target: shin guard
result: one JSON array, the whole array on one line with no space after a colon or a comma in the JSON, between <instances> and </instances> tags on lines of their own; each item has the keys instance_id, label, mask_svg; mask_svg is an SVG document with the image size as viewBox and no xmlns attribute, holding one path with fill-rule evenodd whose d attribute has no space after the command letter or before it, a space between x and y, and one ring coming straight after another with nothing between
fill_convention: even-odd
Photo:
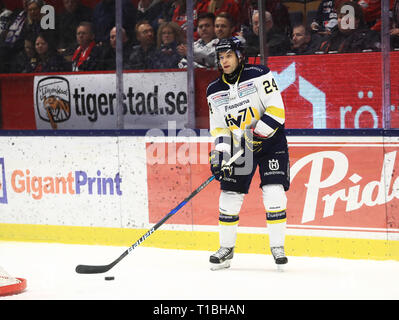
<instances>
[{"instance_id":1,"label":"shin guard","mask_svg":"<svg viewBox=\"0 0 399 320\"><path fill-rule=\"evenodd\" d=\"M235 246L237 235L237 228L239 220L239 214L243 200L245 195L240 193L227 191L222 191L220 196L219 203L219 228L220 246L230 248Z\"/></svg>"},{"instance_id":2,"label":"shin guard","mask_svg":"<svg viewBox=\"0 0 399 320\"><path fill-rule=\"evenodd\" d=\"M286 225L286 210L287 200L284 189L282 185L266 185L262 187L263 195L263 200L266 212L267 227L269 235L270 247L277 247L284 246L285 235Z\"/></svg>"}]
</instances>

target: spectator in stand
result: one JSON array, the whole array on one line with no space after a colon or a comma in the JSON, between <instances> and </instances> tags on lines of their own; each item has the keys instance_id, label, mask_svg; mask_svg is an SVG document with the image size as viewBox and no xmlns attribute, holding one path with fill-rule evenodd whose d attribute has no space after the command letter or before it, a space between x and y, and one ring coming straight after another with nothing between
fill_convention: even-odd
<instances>
[{"instance_id":1,"label":"spectator in stand","mask_svg":"<svg viewBox=\"0 0 399 320\"><path fill-rule=\"evenodd\" d=\"M28 22L27 15L28 17L28 6L31 2L31 0L22 0L22 5L23 9L14 11L10 17L8 26L6 27L1 39L0 46L0 73L9 72L11 60L20 52L23 50L25 37L25 27Z\"/></svg>"},{"instance_id":2,"label":"spectator in stand","mask_svg":"<svg viewBox=\"0 0 399 320\"><path fill-rule=\"evenodd\" d=\"M156 47L154 35L154 30L149 21L144 20L138 22L135 27L136 33L136 38L139 43L138 45L133 46L129 58L128 65L128 69L140 70L149 69L154 60L153 56L156 50Z\"/></svg>"},{"instance_id":3,"label":"spectator in stand","mask_svg":"<svg viewBox=\"0 0 399 320\"><path fill-rule=\"evenodd\" d=\"M66 59L69 60L72 58L73 51L77 44L76 39L76 30L80 22L86 21L91 23L92 19L92 9L83 5L80 0L63 0L63 5L65 10L57 17L56 22L56 28L58 35L58 51L68 58Z\"/></svg>"},{"instance_id":4,"label":"spectator in stand","mask_svg":"<svg viewBox=\"0 0 399 320\"><path fill-rule=\"evenodd\" d=\"M138 2L137 15L137 21L145 20L149 21L149 22L154 29L155 30L157 30L162 18L162 15L164 10L165 2L162 0L141 0Z\"/></svg>"},{"instance_id":5,"label":"spectator in stand","mask_svg":"<svg viewBox=\"0 0 399 320\"><path fill-rule=\"evenodd\" d=\"M240 26L244 19L243 18L246 12L242 13L237 1L235 0L206 0L198 2L197 8L198 12L208 12L213 13L216 17L221 13L228 13L232 18L234 22L233 28L233 32L237 32L240 30Z\"/></svg>"},{"instance_id":6,"label":"spectator in stand","mask_svg":"<svg viewBox=\"0 0 399 320\"><path fill-rule=\"evenodd\" d=\"M54 43L48 38L48 34L43 33L38 35L35 41L35 51L34 55L29 62L25 68L24 72L29 73L40 73L57 72L70 71L70 67L63 58L56 50Z\"/></svg>"},{"instance_id":7,"label":"spectator in stand","mask_svg":"<svg viewBox=\"0 0 399 320\"><path fill-rule=\"evenodd\" d=\"M265 16L266 42L267 40L268 56L278 56L285 55L290 49L291 45L290 40L286 34L278 28L274 27L272 17L270 12L266 11ZM248 56L257 56L260 54L259 35L259 12L254 10L252 17L252 29L248 30L245 29L243 33L247 43L246 52Z\"/></svg>"},{"instance_id":8,"label":"spectator in stand","mask_svg":"<svg viewBox=\"0 0 399 320\"><path fill-rule=\"evenodd\" d=\"M116 70L116 41L117 37L116 33L118 33L115 26L110 32L110 39L109 43L102 46L101 49L101 54L98 60L98 70ZM128 65L128 63L130 52L129 39L127 36L125 29L122 28L123 53L123 68L126 69Z\"/></svg>"},{"instance_id":9,"label":"spectator in stand","mask_svg":"<svg viewBox=\"0 0 399 320\"><path fill-rule=\"evenodd\" d=\"M96 36L95 40L98 44L107 43L109 39L109 33L112 28L116 25L115 16L115 0L103 0L96 5L93 11L93 15L94 33ZM134 34L134 26L137 20L137 11L136 7L132 4L131 0L122 0L122 21L123 27L126 31L129 38L133 40Z\"/></svg>"},{"instance_id":10,"label":"spectator in stand","mask_svg":"<svg viewBox=\"0 0 399 320\"><path fill-rule=\"evenodd\" d=\"M303 24L294 25L293 29L291 41L292 46L291 48L291 52L300 55L304 55L313 54L319 49L321 42L322 37L317 34L313 34L311 29Z\"/></svg>"},{"instance_id":11,"label":"spectator in stand","mask_svg":"<svg viewBox=\"0 0 399 320\"><path fill-rule=\"evenodd\" d=\"M216 37L214 27L215 17L213 13L201 13L198 18L198 32L200 39L194 42L193 53L194 59L194 63L195 67L206 68L213 68L217 66L215 47L219 41ZM184 58L180 61L179 68L187 68L187 59L185 58L187 54L187 45L183 44L178 47L179 52Z\"/></svg>"},{"instance_id":12,"label":"spectator in stand","mask_svg":"<svg viewBox=\"0 0 399 320\"><path fill-rule=\"evenodd\" d=\"M332 29L337 25L337 14L335 0L322 0L319 5L316 17L310 25L313 31L318 33L324 35L330 34Z\"/></svg>"},{"instance_id":13,"label":"spectator in stand","mask_svg":"<svg viewBox=\"0 0 399 320\"><path fill-rule=\"evenodd\" d=\"M381 0L361 0L356 2L362 7L364 19L368 27L372 30L379 31L380 33L381 29ZM390 0L390 10L394 9L393 8L394 2L396 0Z\"/></svg>"},{"instance_id":14,"label":"spectator in stand","mask_svg":"<svg viewBox=\"0 0 399 320\"><path fill-rule=\"evenodd\" d=\"M170 21L174 22L179 25L184 32L184 35L186 35L187 25L186 4L186 0L178 0L176 1L175 2L175 9L173 13L172 19L166 21ZM195 30L197 26L197 20L199 12L198 9L198 5L202 3L202 1L193 0L193 15L194 35L193 35L195 42L199 37L197 31Z\"/></svg>"},{"instance_id":15,"label":"spectator in stand","mask_svg":"<svg viewBox=\"0 0 399 320\"><path fill-rule=\"evenodd\" d=\"M183 37L182 30L179 25L173 22L164 22L159 26L157 34L157 48L154 54L151 69L169 69L178 68L179 61L183 58L178 52L176 47L183 42Z\"/></svg>"},{"instance_id":16,"label":"spectator in stand","mask_svg":"<svg viewBox=\"0 0 399 320\"><path fill-rule=\"evenodd\" d=\"M271 13L273 21L274 26L279 29L283 32L287 34L287 35L291 33L291 25L289 13L288 8L283 4L281 0L264 0L265 10ZM258 10L258 0L247 0L251 3L248 5L249 9L247 12L250 12L250 19L254 12Z\"/></svg>"},{"instance_id":17,"label":"spectator in stand","mask_svg":"<svg viewBox=\"0 0 399 320\"><path fill-rule=\"evenodd\" d=\"M226 13L221 13L216 16L215 21L215 34L218 39L225 39L230 38L233 36L237 37L240 40L242 44L245 44L246 40L240 35L234 32L235 28L235 23L233 18L230 14Z\"/></svg>"},{"instance_id":18,"label":"spectator in stand","mask_svg":"<svg viewBox=\"0 0 399 320\"><path fill-rule=\"evenodd\" d=\"M7 29L8 24L11 18L12 12L13 11L8 10L4 4L4 0L0 0L0 39L4 38L3 37L3 35Z\"/></svg>"},{"instance_id":19,"label":"spectator in stand","mask_svg":"<svg viewBox=\"0 0 399 320\"><path fill-rule=\"evenodd\" d=\"M27 7L29 0L22 0L22 10L17 10L12 13L9 17L9 21L7 25L6 25L2 34L1 40L2 44L6 45L6 46L10 47L14 45L18 48L17 44L23 42L24 39L22 38L23 28L26 21L27 13Z\"/></svg>"},{"instance_id":20,"label":"spectator in stand","mask_svg":"<svg viewBox=\"0 0 399 320\"><path fill-rule=\"evenodd\" d=\"M41 19L43 16L41 9L45 4L43 0L29 0L27 4L27 21L24 26L23 31L23 35L24 39L29 39L35 42L37 37L40 33L47 33L47 37L50 42L56 42L56 31L51 29L42 29L41 24Z\"/></svg>"},{"instance_id":21,"label":"spectator in stand","mask_svg":"<svg viewBox=\"0 0 399 320\"><path fill-rule=\"evenodd\" d=\"M393 15L392 20L392 27L390 31L391 39L391 49L399 48L399 0L395 0L394 6L392 12Z\"/></svg>"},{"instance_id":22,"label":"spectator in stand","mask_svg":"<svg viewBox=\"0 0 399 320\"><path fill-rule=\"evenodd\" d=\"M24 40L24 48L25 49L20 52L13 58L11 63L9 72L14 73L20 73L25 72L26 68L29 64L31 61L31 59L35 57L35 50L34 43L30 40Z\"/></svg>"},{"instance_id":23,"label":"spectator in stand","mask_svg":"<svg viewBox=\"0 0 399 320\"><path fill-rule=\"evenodd\" d=\"M338 23L326 40L321 43L320 51L326 52L336 52L343 53L360 52L367 50L377 51L380 50L380 36L378 32L369 29L365 24L361 7L356 2L348 1L340 4L337 11L338 13ZM354 27L347 23L347 19L343 19L346 13L340 13L345 11L340 9L344 6L352 6L355 17Z\"/></svg>"},{"instance_id":24,"label":"spectator in stand","mask_svg":"<svg viewBox=\"0 0 399 320\"><path fill-rule=\"evenodd\" d=\"M97 70L98 66L98 60L101 53L100 47L96 45L95 39L95 35L93 31L93 25L89 22L81 22L76 30L76 34L78 46L75 51L72 58L72 71L92 71Z\"/></svg>"},{"instance_id":25,"label":"spectator in stand","mask_svg":"<svg viewBox=\"0 0 399 320\"><path fill-rule=\"evenodd\" d=\"M181 0L164 0L164 4L163 11L161 17L160 23L168 21L172 21L173 16L176 9L180 4L181 2Z\"/></svg>"}]
</instances>

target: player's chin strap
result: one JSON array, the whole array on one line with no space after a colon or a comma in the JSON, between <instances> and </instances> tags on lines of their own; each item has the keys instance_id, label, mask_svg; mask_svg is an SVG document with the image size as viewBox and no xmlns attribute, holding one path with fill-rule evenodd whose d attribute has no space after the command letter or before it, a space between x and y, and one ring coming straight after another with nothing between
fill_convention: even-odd
<instances>
[{"instance_id":1,"label":"player's chin strap","mask_svg":"<svg viewBox=\"0 0 399 320\"><path fill-rule=\"evenodd\" d=\"M226 82L230 84L233 84L239 81L240 77L244 67L244 65L243 63L239 63L239 64L235 70L230 74L225 74L224 72L222 77L224 82Z\"/></svg>"}]
</instances>

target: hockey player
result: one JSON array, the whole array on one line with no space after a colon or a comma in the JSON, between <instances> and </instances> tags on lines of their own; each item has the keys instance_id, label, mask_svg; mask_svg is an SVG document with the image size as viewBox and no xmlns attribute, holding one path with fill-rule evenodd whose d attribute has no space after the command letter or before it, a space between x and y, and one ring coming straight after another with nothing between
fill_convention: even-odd
<instances>
[{"instance_id":1,"label":"hockey player","mask_svg":"<svg viewBox=\"0 0 399 320\"><path fill-rule=\"evenodd\" d=\"M236 242L239 213L245 196L248 192L252 178L258 166L261 180L260 186L262 191L270 243L271 252L278 267L288 262L284 249L287 198L285 193L289 188L290 183L289 174L289 158L287 142L284 129L285 118L284 105L280 92L271 71L263 65L250 65L244 64L244 56L241 42L236 38L222 39L216 47L216 53L219 66L222 73L220 77L208 85L207 92L207 99L210 111L210 134L215 137L215 147L210 154L211 171L221 184L221 193L219 199L219 227L220 249L210 256L211 269L215 270L229 267L233 255ZM246 163L252 164L248 174L240 174L240 165L223 166L231 157L237 144L244 148Z\"/></svg>"}]
</instances>

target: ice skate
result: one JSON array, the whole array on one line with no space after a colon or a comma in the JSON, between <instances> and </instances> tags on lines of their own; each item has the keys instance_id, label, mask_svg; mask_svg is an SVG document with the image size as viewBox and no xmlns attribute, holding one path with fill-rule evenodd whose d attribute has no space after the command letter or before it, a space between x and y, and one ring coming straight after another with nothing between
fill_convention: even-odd
<instances>
[{"instance_id":1,"label":"ice skate","mask_svg":"<svg viewBox=\"0 0 399 320\"><path fill-rule=\"evenodd\" d=\"M271 247L271 251L277 267L278 272L279 271L283 271L284 269L284 265L288 263L288 260L285 254L283 245L278 247Z\"/></svg>"},{"instance_id":2,"label":"ice skate","mask_svg":"<svg viewBox=\"0 0 399 320\"><path fill-rule=\"evenodd\" d=\"M219 250L210 256L211 270L217 270L227 268L229 268L234 254L234 247L229 248L227 247L221 247Z\"/></svg>"}]
</instances>

